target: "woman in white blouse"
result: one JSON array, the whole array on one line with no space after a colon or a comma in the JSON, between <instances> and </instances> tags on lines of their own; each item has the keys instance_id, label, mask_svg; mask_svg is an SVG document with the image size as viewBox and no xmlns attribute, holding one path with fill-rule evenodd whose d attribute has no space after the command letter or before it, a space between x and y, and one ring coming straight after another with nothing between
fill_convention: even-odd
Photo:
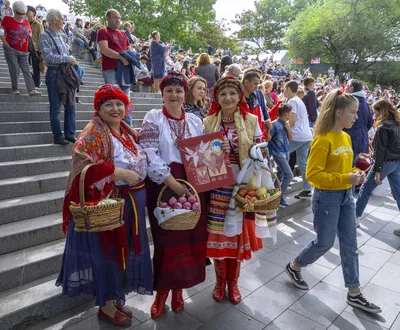
<instances>
[{"instance_id":1,"label":"woman in white blouse","mask_svg":"<svg viewBox=\"0 0 400 330\"><path fill-rule=\"evenodd\" d=\"M203 134L203 128L202 121L192 113L185 113L183 106L188 90L188 85L184 75L171 71L162 81L160 87L163 97L164 105L161 110L152 110L146 114L139 138L139 143L147 155L148 167L148 177L146 184L148 193L147 204L154 244L154 255L153 262L154 280L153 287L157 292L156 298L151 308L151 318L157 318L161 316L164 310L164 306L170 290L172 290L172 309L177 312L183 309L184 305L182 294L182 289L191 287L205 280L205 272L207 232L206 226L207 214L205 209L201 211L201 217L194 230L181 231L163 230L152 213L157 206L157 198L161 189L165 184L179 196L189 195L189 190L175 179L187 179L178 147L178 141L185 138L195 137ZM202 208L206 206L205 196L200 196Z\"/></svg>"},{"instance_id":2,"label":"woman in white blouse","mask_svg":"<svg viewBox=\"0 0 400 330\"><path fill-rule=\"evenodd\" d=\"M130 105L129 99L118 86L106 84L96 91L94 99L95 115L78 137L73 149L71 169L67 185L63 208L63 229L67 237L61 270L55 285L63 287L63 294L70 296L79 296L83 294L91 294L96 297L96 305L100 306L98 313L99 317L117 326L129 326L132 322L132 311L125 307L125 294L134 291L140 294L152 294L152 271L145 216L146 191L144 181L147 174L147 165L146 156L137 140L138 136L123 120ZM82 172L87 165L91 165L87 171L84 182L85 186L85 199L87 205L94 205L111 194L125 199L124 224L116 229L98 232L78 232L74 230L75 221L69 209L71 202L79 204L79 183Z\"/></svg>"}]
</instances>

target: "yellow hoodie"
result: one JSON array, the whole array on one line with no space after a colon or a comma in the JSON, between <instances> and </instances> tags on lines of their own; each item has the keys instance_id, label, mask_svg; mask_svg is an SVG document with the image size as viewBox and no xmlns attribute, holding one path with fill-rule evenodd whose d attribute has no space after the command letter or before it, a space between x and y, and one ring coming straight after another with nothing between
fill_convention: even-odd
<instances>
[{"instance_id":1,"label":"yellow hoodie","mask_svg":"<svg viewBox=\"0 0 400 330\"><path fill-rule=\"evenodd\" d=\"M307 180L316 188L322 190L343 190L351 188L353 186L349 182L349 178L348 174L357 170L356 168L352 168L354 154L353 153L351 139L347 133L330 131L329 133L323 136L316 136L311 145L310 153L307 166L306 175Z\"/></svg>"}]
</instances>

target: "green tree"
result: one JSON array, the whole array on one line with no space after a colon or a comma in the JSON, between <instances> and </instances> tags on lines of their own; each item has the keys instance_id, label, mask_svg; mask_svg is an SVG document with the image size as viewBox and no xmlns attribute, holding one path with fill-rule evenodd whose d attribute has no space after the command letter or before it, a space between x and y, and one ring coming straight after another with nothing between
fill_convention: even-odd
<instances>
[{"instance_id":1,"label":"green tree","mask_svg":"<svg viewBox=\"0 0 400 330\"><path fill-rule=\"evenodd\" d=\"M219 22L215 20L215 14L213 7L217 0L122 0L118 1L110 0L65 0L69 6L71 11L83 15L99 17L105 20L105 12L112 7L120 12L122 21L133 21L136 27L135 31L135 35L142 39L146 40L151 32L155 30L160 31L161 39L167 41L171 40L185 48L192 47L195 53L200 47L204 49L208 43L212 43L216 48L222 47L221 44L230 44L234 45L235 39L232 40L223 34L227 31L226 22Z\"/></svg>"},{"instance_id":2,"label":"green tree","mask_svg":"<svg viewBox=\"0 0 400 330\"><path fill-rule=\"evenodd\" d=\"M302 58L308 63L312 57L318 57L325 61L334 63L336 73L341 68L348 68L357 73L367 69L374 64L377 58L388 59L400 55L400 41L398 37L400 30L400 0L342 0L323 0L306 6L289 25L285 40L288 47L290 57Z\"/></svg>"},{"instance_id":3,"label":"green tree","mask_svg":"<svg viewBox=\"0 0 400 330\"><path fill-rule=\"evenodd\" d=\"M295 18L298 12L305 6L310 3L314 3L316 0L260 0L255 3L255 10L249 10L245 11L241 14L236 15L236 19L234 22L240 26L240 30L238 34L238 39L254 42L261 51L274 53L285 48L284 39L288 26Z\"/></svg>"}]
</instances>

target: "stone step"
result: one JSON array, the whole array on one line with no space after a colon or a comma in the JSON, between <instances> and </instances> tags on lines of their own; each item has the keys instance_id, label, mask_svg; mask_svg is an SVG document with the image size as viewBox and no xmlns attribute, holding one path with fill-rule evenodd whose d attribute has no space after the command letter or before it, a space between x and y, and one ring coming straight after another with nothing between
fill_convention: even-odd
<instances>
[{"instance_id":1,"label":"stone step","mask_svg":"<svg viewBox=\"0 0 400 330\"><path fill-rule=\"evenodd\" d=\"M8 162L0 162L0 178L4 179L18 177L23 177L56 172L69 171L71 163L72 155L67 156L49 157L41 158L27 159Z\"/></svg>"},{"instance_id":2,"label":"stone step","mask_svg":"<svg viewBox=\"0 0 400 330\"><path fill-rule=\"evenodd\" d=\"M97 69L90 67L84 68L85 72L84 73L83 79L86 80L90 78L94 77L98 78L103 79L103 76L101 71ZM5 77L9 76L9 72L8 67L0 66L0 76L4 76ZM45 74L46 73L42 73L41 76L42 80L44 80ZM20 73L20 77L22 77L22 73Z\"/></svg>"},{"instance_id":3,"label":"stone step","mask_svg":"<svg viewBox=\"0 0 400 330\"><path fill-rule=\"evenodd\" d=\"M104 80L100 75L99 77L95 77L90 79L87 78L83 80L83 86L89 86L92 88L96 88L96 89L100 86L104 84ZM25 87L25 83L24 79L22 75L20 75L18 79L18 83L20 88ZM2 75L4 76L0 76L0 82L6 82L10 84L11 87L11 82L10 77L6 76ZM43 84L45 83L45 79L43 76L41 79L41 83Z\"/></svg>"},{"instance_id":4,"label":"stone step","mask_svg":"<svg viewBox=\"0 0 400 330\"><path fill-rule=\"evenodd\" d=\"M64 146L57 145L51 144L34 145L22 146L4 147L0 147L0 160L7 162L26 160L37 158L39 154L42 158L51 157L70 156L72 149L72 144Z\"/></svg>"},{"instance_id":5,"label":"stone step","mask_svg":"<svg viewBox=\"0 0 400 330\"><path fill-rule=\"evenodd\" d=\"M0 311L1 329L7 330L10 329L22 329L28 326L83 304L93 299L91 296L83 296L71 298L61 294L62 289L54 285L58 274L55 274L36 281L27 283L23 285L0 293Z\"/></svg>"},{"instance_id":6,"label":"stone step","mask_svg":"<svg viewBox=\"0 0 400 330\"><path fill-rule=\"evenodd\" d=\"M4 123L0 122L0 135L5 134L25 133L42 132L47 132L51 131L51 126L49 120L45 121L21 122L8 122ZM81 130L88 124L89 120L76 120L76 129ZM61 127L65 127L63 121L61 121ZM28 143L31 144L33 143Z\"/></svg>"},{"instance_id":7,"label":"stone step","mask_svg":"<svg viewBox=\"0 0 400 330\"><path fill-rule=\"evenodd\" d=\"M49 115L48 111L39 111L11 112L7 114L7 117L1 115L1 110L0 112L0 122L6 123L21 122L45 121L49 121ZM84 121L89 122L93 117L94 111L76 111L76 119L79 121ZM134 111L134 115L143 118L137 119L133 119L132 123L132 127L136 128L140 128L142 126L144 115L148 111L144 111L141 115ZM52 140L47 142L41 142L44 143L52 143ZM3 138L6 140L8 138Z\"/></svg>"},{"instance_id":8,"label":"stone step","mask_svg":"<svg viewBox=\"0 0 400 330\"><path fill-rule=\"evenodd\" d=\"M48 103L48 97L47 92L41 96L37 97L30 97L29 95L25 94L20 95L0 94L0 102L27 103ZM135 97L131 97L130 100L133 105L138 104L153 104L162 105L162 98L151 98ZM79 99L82 103L89 103L93 105L94 97L94 93L90 94L92 95L84 96L78 95ZM81 104L76 105L79 107Z\"/></svg>"},{"instance_id":9,"label":"stone step","mask_svg":"<svg viewBox=\"0 0 400 330\"><path fill-rule=\"evenodd\" d=\"M0 225L0 255L42 244L63 238L65 237L62 231L62 217L61 213L54 213L48 215L15 222L6 224Z\"/></svg>"},{"instance_id":10,"label":"stone step","mask_svg":"<svg viewBox=\"0 0 400 330\"><path fill-rule=\"evenodd\" d=\"M0 102L0 112L10 112L33 111L41 111L49 109L49 102L29 102L24 103L6 102ZM135 111L149 111L153 109L161 108L159 104L149 104L143 103L145 104L135 104ZM81 103L76 105L76 112L83 111L90 111L94 112L93 103Z\"/></svg>"},{"instance_id":11,"label":"stone step","mask_svg":"<svg viewBox=\"0 0 400 330\"><path fill-rule=\"evenodd\" d=\"M0 147L4 147L19 146L35 144L48 144L53 142L53 136L52 132L33 132L29 133L22 133L4 134L0 134ZM76 136L78 136L81 131L77 129Z\"/></svg>"},{"instance_id":12,"label":"stone step","mask_svg":"<svg viewBox=\"0 0 400 330\"><path fill-rule=\"evenodd\" d=\"M2 193L0 196L0 200L8 199L51 192L63 189L65 186L69 173L67 170L63 172L58 172L33 176L12 178L0 180L0 190Z\"/></svg>"},{"instance_id":13,"label":"stone step","mask_svg":"<svg viewBox=\"0 0 400 330\"><path fill-rule=\"evenodd\" d=\"M65 237L64 234L62 238L51 241L26 248L20 249L6 254L0 255L0 292L4 291L58 272L60 270L65 244ZM152 245L152 237L148 219L146 219L147 233L149 237L149 244ZM61 231L61 226L59 223L58 225ZM14 263L10 261L14 259Z\"/></svg>"},{"instance_id":14,"label":"stone step","mask_svg":"<svg viewBox=\"0 0 400 330\"><path fill-rule=\"evenodd\" d=\"M63 189L49 193L45 193L10 199L0 201L0 213L2 216L0 219L0 224L5 224L47 215L59 212L62 210L62 205L65 193Z\"/></svg>"},{"instance_id":15,"label":"stone step","mask_svg":"<svg viewBox=\"0 0 400 330\"><path fill-rule=\"evenodd\" d=\"M65 243L65 239L60 239L58 240L17 251L0 256L0 292L17 287L26 283L34 281L52 274L57 273L60 269Z\"/></svg>"},{"instance_id":16,"label":"stone step","mask_svg":"<svg viewBox=\"0 0 400 330\"><path fill-rule=\"evenodd\" d=\"M10 323L14 326L19 325L21 330L27 324L27 316L30 316L31 324L35 323L40 319L46 319L72 308L69 304L74 304L74 298L65 299L60 301L60 295L61 289L54 285L59 269L52 266L55 270L54 274L42 280L27 283L0 293L0 319L5 322L6 326L10 327ZM55 253L47 248L52 244L56 245L61 244L61 240L34 248L28 249L30 254L30 258L25 257L23 252L15 253L16 258L20 260L9 272L13 272L16 278L22 279L20 271L22 268L35 269L30 276L34 278L36 273L42 271L42 265L47 263L49 258L55 261L54 263L60 262ZM293 198L294 193L287 197L291 204L288 208L278 210L278 218L286 217L310 205L309 201L297 200ZM22 299L21 295L25 295L29 302L24 301L22 305L17 303L18 299ZM35 268L29 264L23 265L25 259L28 262L36 263L37 267ZM56 311L50 308L57 303L59 310ZM61 254L63 250L60 245L57 250ZM16 284L16 281L10 280L10 286ZM41 256L37 255L37 251L44 251ZM32 294L36 294L35 298L29 298ZM83 296L83 298L92 299L91 297ZM25 308L30 314L25 313ZM296 187L297 183L291 186ZM9 258L4 255L4 259ZM35 288L40 285L40 289Z\"/></svg>"},{"instance_id":17,"label":"stone step","mask_svg":"<svg viewBox=\"0 0 400 330\"><path fill-rule=\"evenodd\" d=\"M136 98L162 98L161 94L155 93L133 92L130 93L131 98L135 99ZM94 97L94 94L96 89L86 88L82 85L79 92L79 96L87 96ZM11 94L12 96L12 91L11 87L2 87L1 83L0 82L0 94ZM47 89L45 85L37 89L44 94L42 95L47 95ZM27 94L27 90L23 88L20 89L21 94L20 96Z\"/></svg>"}]
</instances>

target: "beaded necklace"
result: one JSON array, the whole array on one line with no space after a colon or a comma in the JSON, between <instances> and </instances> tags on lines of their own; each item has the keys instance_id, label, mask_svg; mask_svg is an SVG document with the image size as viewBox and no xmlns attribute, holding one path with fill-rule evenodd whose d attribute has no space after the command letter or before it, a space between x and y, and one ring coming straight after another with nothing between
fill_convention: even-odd
<instances>
[{"instance_id":1,"label":"beaded necklace","mask_svg":"<svg viewBox=\"0 0 400 330\"><path fill-rule=\"evenodd\" d=\"M110 128L111 133L125 148L129 150L134 154L136 155L138 151L137 148L129 136L128 130L124 127L121 124L120 128L121 134L116 133L113 129Z\"/></svg>"},{"instance_id":2,"label":"beaded necklace","mask_svg":"<svg viewBox=\"0 0 400 330\"><path fill-rule=\"evenodd\" d=\"M163 113L166 117L170 128L173 133L175 134L177 141L181 140L185 137L186 127L186 121L185 112L183 108L181 108L181 116L177 118L168 113L167 108L166 110L165 105L162 110ZM178 133L174 126L171 124L170 120L180 121L183 120L183 128L181 133Z\"/></svg>"}]
</instances>

